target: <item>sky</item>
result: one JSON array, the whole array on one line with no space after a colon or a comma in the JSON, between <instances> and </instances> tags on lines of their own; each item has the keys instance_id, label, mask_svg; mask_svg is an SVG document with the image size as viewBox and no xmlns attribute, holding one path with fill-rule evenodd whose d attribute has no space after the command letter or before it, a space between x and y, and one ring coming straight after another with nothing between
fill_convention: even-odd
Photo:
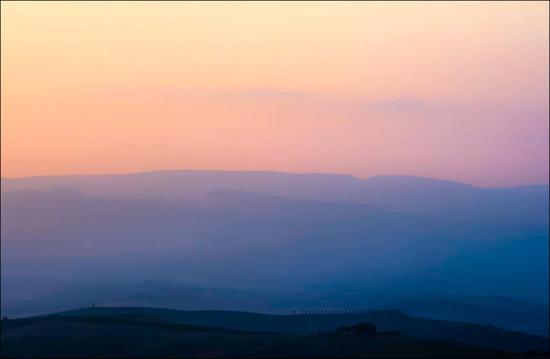
<instances>
[{"instance_id":1,"label":"sky","mask_svg":"<svg viewBox=\"0 0 550 359\"><path fill-rule=\"evenodd\" d=\"M174 169L255 170L301 172L345 173L361 177L398 174L450 179L486 187L549 183L549 106L549 2L107 2L20 2L1 2L1 177L78 174L120 173Z\"/></svg>"}]
</instances>

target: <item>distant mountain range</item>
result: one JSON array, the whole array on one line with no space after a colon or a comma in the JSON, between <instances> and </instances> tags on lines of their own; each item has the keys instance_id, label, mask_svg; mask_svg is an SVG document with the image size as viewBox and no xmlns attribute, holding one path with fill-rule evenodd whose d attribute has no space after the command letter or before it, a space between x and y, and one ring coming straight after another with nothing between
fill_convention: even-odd
<instances>
[{"instance_id":1,"label":"distant mountain range","mask_svg":"<svg viewBox=\"0 0 550 359\"><path fill-rule=\"evenodd\" d=\"M349 175L309 173L305 174L297 174L278 172L251 172L175 170L115 175L52 176L9 179L3 178L1 184L2 191L43 190L69 191L76 190L89 195L116 198L162 198L166 199L187 198L197 198L215 190L226 190L257 193L291 198L315 200L360 203L418 213L456 216L460 218L493 220L495 215L508 220L535 223L544 222L548 215L548 201L549 189L548 185L537 185L506 188L486 189L451 181L410 176L376 176L364 180Z\"/></svg>"},{"instance_id":2,"label":"distant mountain range","mask_svg":"<svg viewBox=\"0 0 550 359\"><path fill-rule=\"evenodd\" d=\"M17 278L55 278L82 283L131 282L168 279L173 282L199 288L224 288L233 291L235 308L245 309L247 305L277 310L296 306L357 307L396 304L414 314L477 322L494 321L500 314L483 315L488 303L453 302L456 296L509 298L548 305L549 199L548 185L493 189L481 188L449 181L403 176L380 176L364 180L345 175L255 172L167 171L124 175L40 177L2 180L1 213L2 276ZM15 291L2 292L3 309L23 313L41 305L44 310L84 305L79 300L52 307L60 298L55 279L48 285L30 280L20 280L20 298ZM164 287L155 292L100 289L102 284L82 289L78 296L71 288L69 298L102 298L132 305L171 305L176 297L181 301L195 291L173 292ZM542 323L526 325L518 318L500 323L539 334L546 326ZM454 299L443 300L433 297L432 293L451 293ZM384 300L376 301L377 293L390 293ZM454 310L457 318L447 317Z\"/></svg>"}]
</instances>

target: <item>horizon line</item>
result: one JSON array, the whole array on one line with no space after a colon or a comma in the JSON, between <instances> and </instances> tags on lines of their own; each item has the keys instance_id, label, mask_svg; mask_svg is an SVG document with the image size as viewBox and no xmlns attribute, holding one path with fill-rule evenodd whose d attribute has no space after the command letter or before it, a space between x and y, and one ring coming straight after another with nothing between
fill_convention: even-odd
<instances>
[{"instance_id":1,"label":"horizon line","mask_svg":"<svg viewBox=\"0 0 550 359\"><path fill-rule=\"evenodd\" d=\"M366 177L360 177L347 173L325 172L298 172L274 170L226 170L204 169L199 169L177 168L179 169L150 170L131 172L116 172L106 173L82 174L38 175L26 176L8 177L0 176L0 180L17 180L34 178L61 177L88 177L111 176L127 176L145 174L167 172L207 172L230 173L282 174L299 175L320 175L350 177L357 180L364 181L378 177L406 177L441 181L470 186L475 188L486 189L501 189L522 187L545 186L550 186L550 183L537 183L517 185L492 187L475 185L467 182L458 181L451 179L436 177L432 177L404 174L379 174Z\"/></svg>"}]
</instances>

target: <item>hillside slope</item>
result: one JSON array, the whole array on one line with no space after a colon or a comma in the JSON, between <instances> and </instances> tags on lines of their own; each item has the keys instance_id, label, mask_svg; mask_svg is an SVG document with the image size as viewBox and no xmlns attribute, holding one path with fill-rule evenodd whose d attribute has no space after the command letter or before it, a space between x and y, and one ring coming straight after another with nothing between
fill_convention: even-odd
<instances>
[{"instance_id":1,"label":"hillside slope","mask_svg":"<svg viewBox=\"0 0 550 359\"><path fill-rule=\"evenodd\" d=\"M203 357L373 357L400 358L435 356L440 357L477 358L520 357L520 352L528 349L548 351L548 341L537 337L520 335L495 328L464 330L469 325L465 323L427 321L417 318L409 318L394 312L378 312L348 315L284 316L270 316L254 313L232 312L186 312L148 308L88 308L80 310L44 316L2 321L1 342L1 357L128 357L165 357L170 356ZM322 326L333 329L337 326L367 320L377 321L379 328L400 327L405 333L391 336L343 336L308 334L314 327ZM217 322L217 324L262 328L255 332L211 326L183 324L182 320L188 321ZM476 335L482 346L468 344L468 335ZM459 338L441 339L442 333L453 336L458 333L463 333ZM268 328L279 328L279 333L267 332ZM491 350L486 347L498 347L502 350ZM516 355L504 350L513 350ZM408 335L412 331L419 335Z\"/></svg>"},{"instance_id":2,"label":"hillside slope","mask_svg":"<svg viewBox=\"0 0 550 359\"><path fill-rule=\"evenodd\" d=\"M61 313L65 316L87 316L92 315L109 317L119 315L140 314L175 323L261 332L279 332L291 334L314 334L320 331L329 330L341 326L367 322L375 324L380 331L397 331L406 336L424 339L448 341L484 347L492 349L521 351L534 350L548 350L549 342L547 338L516 332L504 330L497 327L460 322L426 319L409 316L397 311L372 311L364 313L335 314L287 315L271 315L243 312L213 311L184 311L150 308L87 308L79 310Z\"/></svg>"}]
</instances>

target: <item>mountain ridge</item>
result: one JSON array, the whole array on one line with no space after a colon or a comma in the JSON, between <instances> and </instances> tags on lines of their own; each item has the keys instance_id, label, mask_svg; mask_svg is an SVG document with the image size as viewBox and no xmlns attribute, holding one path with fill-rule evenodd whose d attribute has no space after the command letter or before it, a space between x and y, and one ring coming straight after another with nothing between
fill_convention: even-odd
<instances>
[{"instance_id":1,"label":"mountain ridge","mask_svg":"<svg viewBox=\"0 0 550 359\"><path fill-rule=\"evenodd\" d=\"M394 174L373 175L362 178L351 174L326 172L298 172L276 171L217 170L172 169L174 170L157 170L120 173L82 174L52 175L22 176L14 177L0 177L1 182L8 181L32 180L43 179L54 179L65 178L78 179L86 177L122 177L159 175L190 174L205 174L214 175L227 174L240 175L244 174L257 175L283 175L298 176L321 177L330 177L346 179L357 181L367 181L385 179L395 179L402 180L406 179L413 180L426 180L436 182L466 186L473 188L486 189L501 189L531 187L548 187L550 184L542 183L492 187L475 185L465 182L442 178L431 177L416 175Z\"/></svg>"}]
</instances>

